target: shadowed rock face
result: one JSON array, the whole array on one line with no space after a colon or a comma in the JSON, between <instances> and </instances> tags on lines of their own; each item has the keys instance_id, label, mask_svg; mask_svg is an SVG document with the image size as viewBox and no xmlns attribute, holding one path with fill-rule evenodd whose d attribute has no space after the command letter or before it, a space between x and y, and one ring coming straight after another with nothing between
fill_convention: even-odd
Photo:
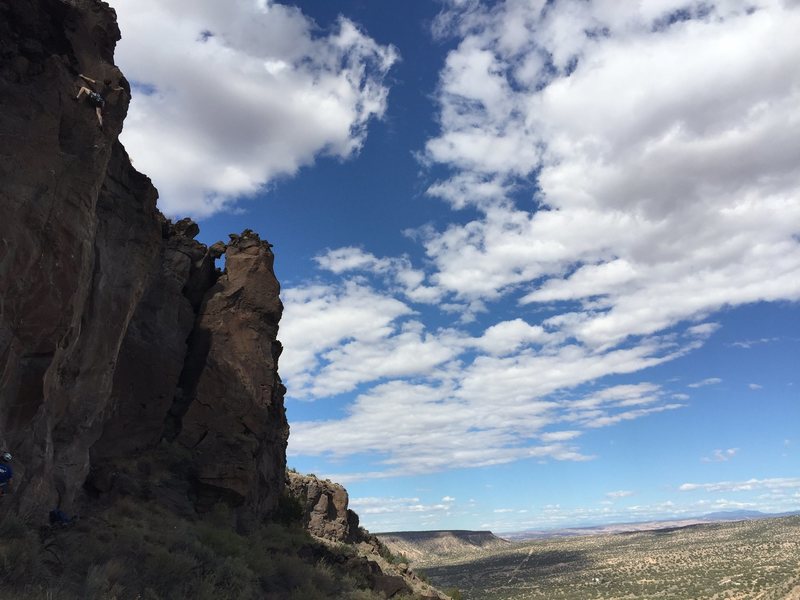
<instances>
[{"instance_id":1,"label":"shadowed rock face","mask_svg":"<svg viewBox=\"0 0 800 600\"><path fill-rule=\"evenodd\" d=\"M191 449L188 494L200 509L221 498L262 514L274 507L283 488L287 429L277 363L281 348L276 339L281 308L269 244L248 232L210 250L193 239L199 228L189 220L169 223L156 208L157 193L149 179L134 169L118 139L129 101L129 86L113 63L113 49L120 35L113 9L99 0L0 0L0 403L0 445L16 454L16 509L39 515L58 505L70 512L84 499L85 485L95 492L112 491L109 476L124 462L172 443ZM79 72L101 81L108 78L125 89L107 97L102 131L91 106L74 98L80 85ZM218 273L213 260L226 250L227 272Z\"/></svg>"},{"instance_id":2,"label":"shadowed rock face","mask_svg":"<svg viewBox=\"0 0 800 600\"><path fill-rule=\"evenodd\" d=\"M100 132L93 109L72 99L77 91L77 72L85 72L98 79L111 78L127 89L127 83L110 60L119 33L112 10L99 3L68 4L54 0L20 2L0 1L0 154L0 295L0 430L3 442L19 456L20 501L25 509L71 501L88 468L88 448L96 437L120 342L146 282L147 273L158 246L157 194L147 178L133 170L117 138L127 108L128 92L110 97L106 109L106 129Z\"/></svg>"},{"instance_id":3,"label":"shadowed rock face","mask_svg":"<svg viewBox=\"0 0 800 600\"><path fill-rule=\"evenodd\" d=\"M181 221L174 225L164 222L157 258L145 292L137 306L124 337L117 362L110 401L112 411L104 424L102 437L92 446L93 463L98 464L104 461L133 455L158 443L164 435L165 420L173 404L187 349L187 340L194 327L196 319L195 308L184 291L197 281L205 294L217 276L213 262L205 246L194 240L197 225L187 230L188 222Z\"/></svg>"}]
</instances>

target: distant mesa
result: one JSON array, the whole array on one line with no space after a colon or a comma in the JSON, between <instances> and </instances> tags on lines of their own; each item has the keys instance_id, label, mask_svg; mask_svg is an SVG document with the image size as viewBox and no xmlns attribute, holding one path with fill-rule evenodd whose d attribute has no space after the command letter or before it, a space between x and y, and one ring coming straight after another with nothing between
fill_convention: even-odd
<instances>
[{"instance_id":1,"label":"distant mesa","mask_svg":"<svg viewBox=\"0 0 800 600\"><path fill-rule=\"evenodd\" d=\"M759 511L749 510L736 510L734 511L722 511L705 514L701 518L708 521L729 520L745 520L754 519L769 518L777 516ZM795 513L786 513L790 515Z\"/></svg>"},{"instance_id":2,"label":"distant mesa","mask_svg":"<svg viewBox=\"0 0 800 600\"><path fill-rule=\"evenodd\" d=\"M664 530L671 530L698 525L719 522L726 522L776 518L781 517L800 515L800 511L776 513L767 513L750 510L736 510L708 513L703 515L670 519L635 522L613 523L591 526L555 529L527 530L503 533L504 538L516 543L530 540L569 537L588 536Z\"/></svg>"}]
</instances>

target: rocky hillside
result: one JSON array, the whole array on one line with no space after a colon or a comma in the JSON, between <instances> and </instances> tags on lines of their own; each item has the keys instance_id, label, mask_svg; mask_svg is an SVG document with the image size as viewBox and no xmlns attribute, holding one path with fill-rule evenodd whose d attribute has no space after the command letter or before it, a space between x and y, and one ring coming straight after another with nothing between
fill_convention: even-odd
<instances>
[{"instance_id":1,"label":"rocky hillside","mask_svg":"<svg viewBox=\"0 0 800 600\"><path fill-rule=\"evenodd\" d=\"M441 531L390 532L375 535L393 553L404 556L413 564L422 565L433 562L438 562L444 558L473 557L483 552L498 550L509 546L510 542L496 536L489 531L445 530Z\"/></svg>"},{"instance_id":2,"label":"rocky hillside","mask_svg":"<svg viewBox=\"0 0 800 600\"><path fill-rule=\"evenodd\" d=\"M256 597L313 597L297 590L316 589L314 597L339 597L363 586L378 598L416 592L418 597L441 598L435 591L423 589L408 570L397 571L379 553L380 545L358 527L358 517L347 509L347 494L342 487L286 472L285 451L289 432L277 364L282 349L277 337L282 308L270 244L250 230L208 247L195 240L199 226L187 219L171 222L156 209L157 192L147 177L135 170L118 139L130 100L131 87L112 59L120 34L113 9L99 0L0 0L0 429L0 449L14 453L12 493L0 497L0 579L56 597L108 597L250 597L243 591L226 593L234 558ZM110 80L101 126L87 98L75 99L84 74L99 82ZM63 535L44 526L54 508L81 517L82 526ZM265 527L290 527L301 521L316 538L287 533L283 547ZM146 579L170 563L175 568L150 585ZM340 571L319 570L318 561L339 565ZM135 571L155 556L163 556L145 572ZM312 586L316 577L326 582L327 595ZM340 552L341 542L363 545ZM225 255L224 272L215 265Z\"/></svg>"}]
</instances>

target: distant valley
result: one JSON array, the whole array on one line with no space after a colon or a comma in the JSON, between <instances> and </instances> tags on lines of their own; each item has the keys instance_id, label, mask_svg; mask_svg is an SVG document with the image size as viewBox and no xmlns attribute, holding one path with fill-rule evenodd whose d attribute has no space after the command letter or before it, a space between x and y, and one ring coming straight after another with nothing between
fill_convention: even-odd
<instances>
[{"instance_id":1,"label":"distant valley","mask_svg":"<svg viewBox=\"0 0 800 600\"><path fill-rule=\"evenodd\" d=\"M669 526L651 530L608 532L556 537L508 543L487 532L429 532L428 539L419 534L391 534L390 538L421 548L422 563L411 563L441 589L457 589L464 600L650 600L656 598L675 600L717 600L726 599L800 600L800 516L761 519L752 515L746 520L721 520L681 526L682 521L667 522ZM484 549L470 542L470 534L480 534ZM444 550L438 560L432 553L439 543ZM457 557L459 547L464 553Z\"/></svg>"}]
</instances>

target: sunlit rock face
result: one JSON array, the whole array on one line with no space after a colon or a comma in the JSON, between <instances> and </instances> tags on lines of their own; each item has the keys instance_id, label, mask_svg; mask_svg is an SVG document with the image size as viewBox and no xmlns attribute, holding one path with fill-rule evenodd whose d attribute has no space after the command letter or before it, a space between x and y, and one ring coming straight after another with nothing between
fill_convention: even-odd
<instances>
[{"instance_id":1,"label":"sunlit rock face","mask_svg":"<svg viewBox=\"0 0 800 600\"><path fill-rule=\"evenodd\" d=\"M351 542L360 541L359 520L357 514L348 509L349 498L346 489L342 486L327 480L322 480L312 475L304 475L289 470L286 475L287 492L299 501L303 508L303 522L309 532L316 536L340 542Z\"/></svg>"},{"instance_id":2,"label":"sunlit rock face","mask_svg":"<svg viewBox=\"0 0 800 600\"><path fill-rule=\"evenodd\" d=\"M274 507L283 489L287 427L277 366L280 346L276 339L282 309L270 245L250 232L209 248L194 240L199 227L187 219L171 224L156 208L157 192L148 178L135 170L118 139L129 103L130 86L113 62L114 47L120 35L113 9L98 0L0 0L0 407L0 444L15 454L15 508L27 514L44 514L55 505L72 512L90 496L118 492L117 479L127 491L161 485L180 490L189 504L200 511L221 500L262 515ZM163 478L182 477L184 486L157 481L152 469L129 473L132 460L174 453L181 449L186 469ZM99 82L108 79L122 90L107 94L102 128L87 98L75 99L83 73ZM227 269L221 274L213 263L225 251Z\"/></svg>"}]
</instances>

